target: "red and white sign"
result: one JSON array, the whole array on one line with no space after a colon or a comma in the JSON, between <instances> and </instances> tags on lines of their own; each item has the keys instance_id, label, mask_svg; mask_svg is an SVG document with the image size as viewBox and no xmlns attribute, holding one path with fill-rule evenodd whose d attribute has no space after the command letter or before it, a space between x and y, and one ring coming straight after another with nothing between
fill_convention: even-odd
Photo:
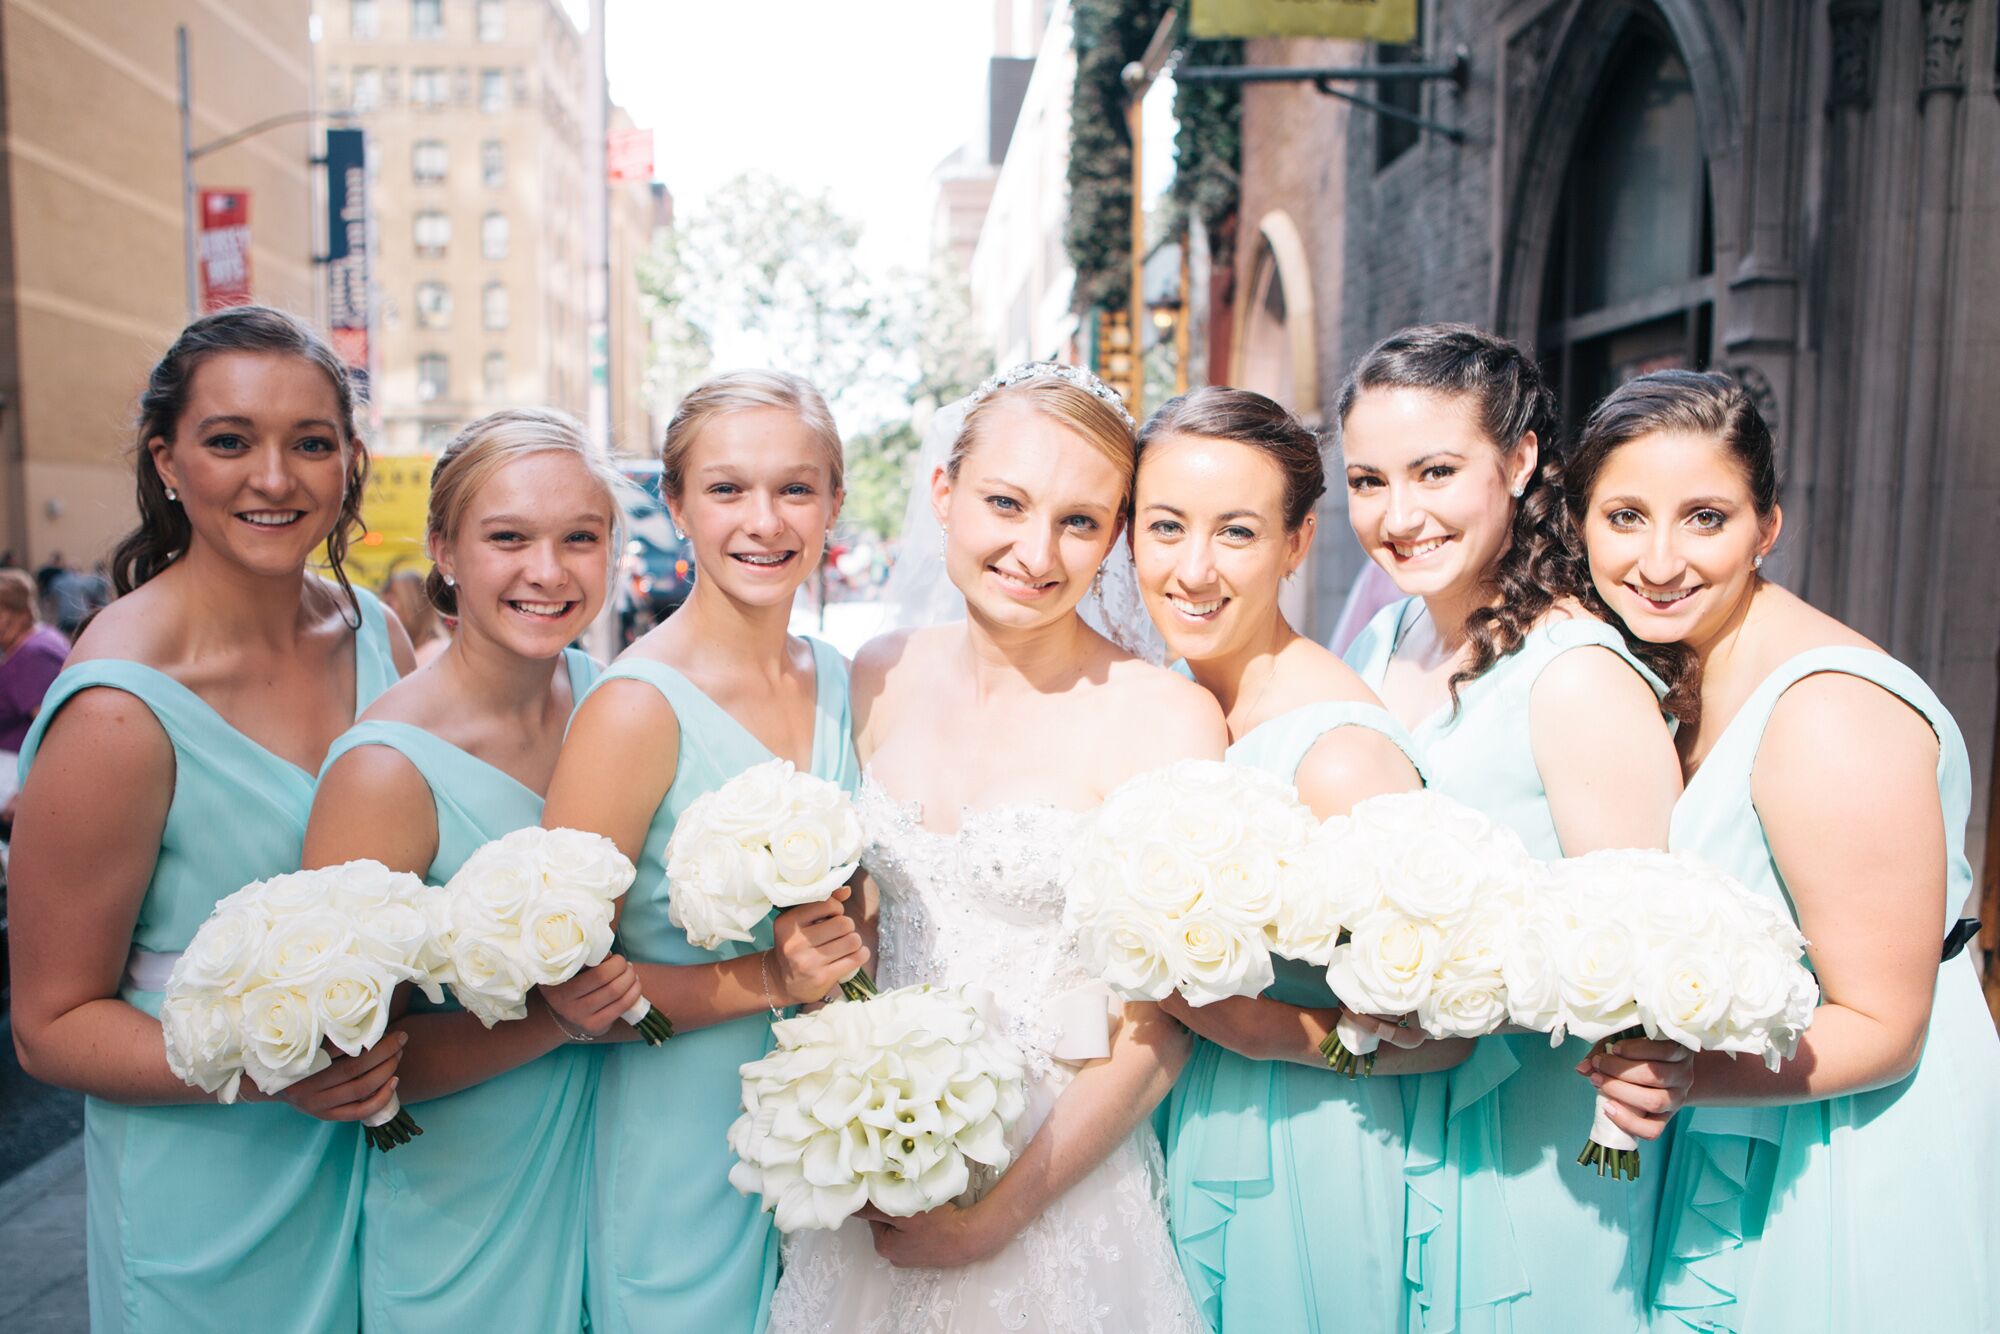
<instances>
[{"instance_id":1,"label":"red and white sign","mask_svg":"<svg viewBox=\"0 0 2000 1334\"><path fill-rule=\"evenodd\" d=\"M243 190L201 190L200 195L199 270L202 312L251 303L251 259L250 255L249 194Z\"/></svg>"},{"instance_id":2,"label":"red and white sign","mask_svg":"<svg viewBox=\"0 0 2000 1334\"><path fill-rule=\"evenodd\" d=\"M607 175L610 182L651 181L654 170L654 138L652 129L622 129L611 131L607 137Z\"/></svg>"}]
</instances>

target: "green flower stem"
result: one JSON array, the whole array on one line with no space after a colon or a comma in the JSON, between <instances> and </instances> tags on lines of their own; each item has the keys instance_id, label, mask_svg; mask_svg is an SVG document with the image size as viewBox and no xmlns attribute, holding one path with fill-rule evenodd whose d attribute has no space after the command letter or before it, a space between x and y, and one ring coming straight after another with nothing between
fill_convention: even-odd
<instances>
[{"instance_id":1,"label":"green flower stem","mask_svg":"<svg viewBox=\"0 0 2000 1334\"><path fill-rule=\"evenodd\" d=\"M1347 1049L1340 1039L1337 1031L1331 1031L1319 1042L1319 1051L1331 1069L1352 1079L1372 1075L1377 1054L1373 1052L1358 1056Z\"/></svg>"},{"instance_id":2,"label":"green flower stem","mask_svg":"<svg viewBox=\"0 0 2000 1334\"><path fill-rule=\"evenodd\" d=\"M407 1109L401 1109L394 1118L379 1127L363 1126L364 1132L370 1145L378 1151L386 1152L402 1144L408 1143L415 1137L423 1133L422 1128L413 1119Z\"/></svg>"},{"instance_id":3,"label":"green flower stem","mask_svg":"<svg viewBox=\"0 0 2000 1334\"><path fill-rule=\"evenodd\" d=\"M1640 1177L1640 1153L1637 1148L1614 1150L1590 1140L1575 1161L1581 1166L1594 1167L1600 1177L1609 1175L1618 1180L1637 1181ZM1644 1037L1644 1028L1633 1027L1612 1035L1592 1048L1593 1055L1610 1045L1625 1039Z\"/></svg>"},{"instance_id":4,"label":"green flower stem","mask_svg":"<svg viewBox=\"0 0 2000 1334\"><path fill-rule=\"evenodd\" d=\"M647 1013L635 1026L642 1039L649 1045L656 1047L676 1035L670 1019L656 1006L652 1006Z\"/></svg>"},{"instance_id":5,"label":"green flower stem","mask_svg":"<svg viewBox=\"0 0 2000 1334\"><path fill-rule=\"evenodd\" d=\"M870 973L864 968L848 979L840 983L840 988L846 1000L860 1002L870 1000L880 993Z\"/></svg>"}]
</instances>

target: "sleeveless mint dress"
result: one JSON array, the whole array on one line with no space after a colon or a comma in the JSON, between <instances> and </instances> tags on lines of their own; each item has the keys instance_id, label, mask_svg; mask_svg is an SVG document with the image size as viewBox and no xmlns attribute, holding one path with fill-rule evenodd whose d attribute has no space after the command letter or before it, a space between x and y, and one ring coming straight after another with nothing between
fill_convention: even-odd
<instances>
[{"instance_id":1,"label":"sleeveless mint dress","mask_svg":"<svg viewBox=\"0 0 2000 1334\"><path fill-rule=\"evenodd\" d=\"M390 1153L365 1154L359 1247L362 1329L373 1331L575 1331L584 1328L584 1235L597 1066L590 1048L569 1044L483 1083L410 1107L426 1134ZM330 750L325 767L358 746L384 745L407 758L430 786L437 824L437 853L424 878L439 887L484 843L541 821L542 798L499 769L420 728L400 722L367 720L345 733ZM581 700L599 668L588 656L572 648L564 653L573 699ZM419 995L412 1008L431 1008Z\"/></svg>"},{"instance_id":2,"label":"sleeveless mint dress","mask_svg":"<svg viewBox=\"0 0 2000 1334\"><path fill-rule=\"evenodd\" d=\"M1916 1070L1897 1083L1865 1092L1792 1105L1688 1108L1677 1117L1678 1136L1665 1187L1655 1268L1656 1326L1662 1330L1721 1329L1759 1334L1868 1334L1892 1330L1951 1332L1994 1329L2000 1315L2000 1047L1969 953L1941 964L1924 1052ZM1835 671L1876 683L1924 716L1939 739L1937 781L1947 838L1948 879L1937 917L1940 943L1973 883L1962 842L1972 796L1969 760L1959 728L1934 694L1910 668L1879 652L1835 645L1802 653L1783 664L1747 699L1695 774L1673 816L1672 846L1712 860L1754 890L1791 905L1751 798L1751 771L1770 715L1784 691L1809 674Z\"/></svg>"},{"instance_id":3,"label":"sleeveless mint dress","mask_svg":"<svg viewBox=\"0 0 2000 1334\"><path fill-rule=\"evenodd\" d=\"M686 1331L704 1334L753 1334L764 1329L779 1270L778 1235L768 1214L726 1180L734 1161L725 1136L741 1109L739 1066L765 1056L772 1047L771 1018L761 1013L676 1035L657 1049L633 1041L602 1051L588 1245L590 1310L593 1329L617 1334ZM681 733L675 778L654 816L621 914L619 948L635 961L687 965L767 950L773 942L768 919L748 944L727 943L717 953L698 949L668 919L664 853L676 821L695 799L773 755L742 726L677 670L652 660L628 659L609 668L595 684L636 679L658 690L674 711ZM852 791L860 775L850 736L847 665L835 649L810 639L817 673L812 773Z\"/></svg>"},{"instance_id":4,"label":"sleeveless mint dress","mask_svg":"<svg viewBox=\"0 0 2000 1334\"><path fill-rule=\"evenodd\" d=\"M85 1101L86 1245L91 1329L100 1334L212 1329L221 1314L242 1330L351 1331L358 1320L354 1247L365 1145L356 1124L319 1121L278 1102L134 1107L91 1097ZM176 763L174 789L153 874L139 908L131 945L136 952L173 955L186 947L217 901L251 881L298 870L315 777L241 734L196 693L162 672L136 662L99 658L68 668L54 682L21 748L21 773L25 779L49 725L67 701L83 690L108 686L136 697L152 712L172 744ZM396 679L381 605L358 589L362 623L355 637L355 710L357 714ZM162 992L137 989L129 976L119 997L152 1016L160 1011Z\"/></svg>"},{"instance_id":5,"label":"sleeveless mint dress","mask_svg":"<svg viewBox=\"0 0 2000 1334\"><path fill-rule=\"evenodd\" d=\"M1403 1281L1405 1117L1401 1077L1381 1076L1355 1080L1289 1062L1252 1060L1206 1040L1198 1040L1166 1104L1165 1131L1170 1219L1183 1270L1202 1317L1216 1334L1318 1334L1349 1330L1388 1334L1402 1328L1407 1297ZM1381 708L1349 702L1322 702L1293 710L1257 726L1228 749L1227 758L1291 783L1301 762L1325 733L1348 725L1376 730L1397 744L1424 771L1405 729ZM1322 970L1279 958L1268 998L1319 1009L1337 1005Z\"/></svg>"},{"instance_id":6,"label":"sleeveless mint dress","mask_svg":"<svg viewBox=\"0 0 2000 1334\"><path fill-rule=\"evenodd\" d=\"M1479 1039L1470 1058L1453 1070L1403 1080L1410 1103L1406 1277L1412 1287L1411 1329L1622 1334L1646 1324L1645 1293L1666 1145L1649 1145L1648 1172L1636 1183L1603 1178L1573 1162L1588 1136L1593 1106L1592 1088L1573 1070L1590 1045L1574 1038L1552 1049L1544 1036L1512 1035ZM1548 622L1530 633L1518 650L1460 689L1458 710L1445 706L1412 730L1434 787L1513 829L1537 858L1554 859L1564 855L1530 743L1530 695L1543 670L1563 652L1598 646L1623 658L1663 698L1666 687L1627 649L1616 629L1592 619ZM1349 648L1346 660L1379 692L1400 631L1418 611L1413 598L1384 607Z\"/></svg>"}]
</instances>

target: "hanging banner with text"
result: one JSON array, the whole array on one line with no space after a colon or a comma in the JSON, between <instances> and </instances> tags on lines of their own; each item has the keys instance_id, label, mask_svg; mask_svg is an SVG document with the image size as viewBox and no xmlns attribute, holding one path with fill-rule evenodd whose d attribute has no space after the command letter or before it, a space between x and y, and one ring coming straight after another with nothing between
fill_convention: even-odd
<instances>
[{"instance_id":1,"label":"hanging banner with text","mask_svg":"<svg viewBox=\"0 0 2000 1334\"><path fill-rule=\"evenodd\" d=\"M370 296L365 132L357 129L330 129L326 136L328 219L328 324L333 346L354 377L358 397L366 397L370 359Z\"/></svg>"},{"instance_id":2,"label":"hanging banner with text","mask_svg":"<svg viewBox=\"0 0 2000 1334\"><path fill-rule=\"evenodd\" d=\"M1385 43L1407 43L1416 40L1419 0L1193 0L1189 31L1197 38L1311 37L1368 40Z\"/></svg>"},{"instance_id":3,"label":"hanging banner with text","mask_svg":"<svg viewBox=\"0 0 2000 1334\"><path fill-rule=\"evenodd\" d=\"M609 132L607 139L607 177L610 182L651 181L654 169L654 138L652 129L616 129Z\"/></svg>"},{"instance_id":4,"label":"hanging banner with text","mask_svg":"<svg viewBox=\"0 0 2000 1334\"><path fill-rule=\"evenodd\" d=\"M241 190L203 189L199 197L200 232L197 250L202 313L251 303L249 192Z\"/></svg>"}]
</instances>

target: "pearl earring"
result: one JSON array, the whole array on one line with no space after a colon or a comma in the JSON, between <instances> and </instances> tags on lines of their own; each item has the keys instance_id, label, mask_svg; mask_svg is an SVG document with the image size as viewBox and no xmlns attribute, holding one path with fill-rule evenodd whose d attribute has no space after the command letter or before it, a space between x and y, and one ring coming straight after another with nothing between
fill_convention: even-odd
<instances>
[{"instance_id":1,"label":"pearl earring","mask_svg":"<svg viewBox=\"0 0 2000 1334\"><path fill-rule=\"evenodd\" d=\"M455 577L448 573L444 575L444 583L448 588L455 587Z\"/></svg>"},{"instance_id":2,"label":"pearl earring","mask_svg":"<svg viewBox=\"0 0 2000 1334\"><path fill-rule=\"evenodd\" d=\"M170 502L177 502L178 498L177 490L170 486L165 488L165 498Z\"/></svg>"}]
</instances>

